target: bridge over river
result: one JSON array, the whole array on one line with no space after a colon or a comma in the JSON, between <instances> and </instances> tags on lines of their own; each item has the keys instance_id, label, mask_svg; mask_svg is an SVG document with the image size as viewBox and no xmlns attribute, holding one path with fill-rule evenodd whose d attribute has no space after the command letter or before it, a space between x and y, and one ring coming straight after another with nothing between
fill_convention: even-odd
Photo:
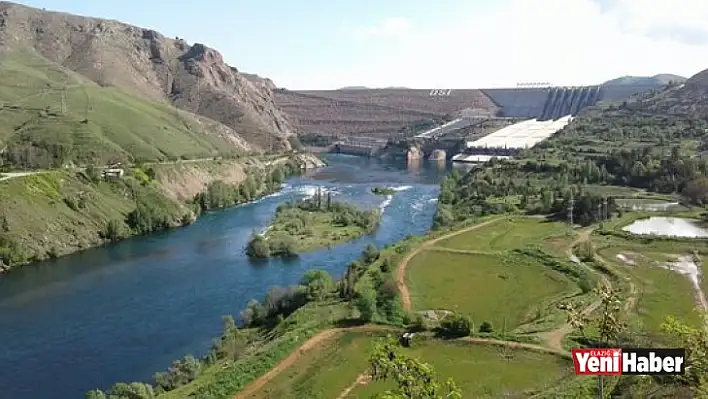
<instances>
[{"instance_id":1,"label":"bridge over river","mask_svg":"<svg viewBox=\"0 0 708 399\"><path fill-rule=\"evenodd\" d=\"M387 143L386 139L361 136L350 136L333 144L329 150L332 152L355 155L372 156L376 156L386 147Z\"/></svg>"}]
</instances>

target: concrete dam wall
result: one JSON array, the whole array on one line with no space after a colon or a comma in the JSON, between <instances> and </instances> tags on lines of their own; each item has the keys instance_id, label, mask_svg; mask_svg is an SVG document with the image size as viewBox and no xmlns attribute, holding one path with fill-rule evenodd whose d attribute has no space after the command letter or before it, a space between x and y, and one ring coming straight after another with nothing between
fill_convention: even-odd
<instances>
[{"instance_id":1,"label":"concrete dam wall","mask_svg":"<svg viewBox=\"0 0 708 399\"><path fill-rule=\"evenodd\" d=\"M656 86L644 85L621 85L617 86L552 87L546 88L487 89L482 91L500 108L500 116L525 119L554 120L567 115L575 115L585 107L592 106L601 101L624 101L636 94L649 91L657 88Z\"/></svg>"},{"instance_id":2,"label":"concrete dam wall","mask_svg":"<svg viewBox=\"0 0 708 399\"><path fill-rule=\"evenodd\" d=\"M551 90L550 88L521 88L517 89L490 89L482 90L501 110L501 114L496 116L530 119L541 115L545 104Z\"/></svg>"},{"instance_id":3,"label":"concrete dam wall","mask_svg":"<svg viewBox=\"0 0 708 399\"><path fill-rule=\"evenodd\" d=\"M589 87L555 88L551 89L541 114L537 119L542 121L549 120L555 120L567 115L575 115L583 108L594 105L602 98L602 92L599 86L591 86Z\"/></svg>"}]
</instances>

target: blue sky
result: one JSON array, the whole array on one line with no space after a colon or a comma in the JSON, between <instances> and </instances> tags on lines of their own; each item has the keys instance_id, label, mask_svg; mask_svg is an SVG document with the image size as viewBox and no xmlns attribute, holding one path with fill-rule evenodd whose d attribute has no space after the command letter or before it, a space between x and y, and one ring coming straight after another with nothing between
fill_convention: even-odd
<instances>
[{"instance_id":1,"label":"blue sky","mask_svg":"<svg viewBox=\"0 0 708 399\"><path fill-rule=\"evenodd\" d=\"M557 84L592 84L623 75L649 75L659 73L690 75L708 67L708 2L701 0L498 0L491 1L473 0L260 0L202 1L126 0L113 2L94 0L33 0L22 2L30 6L118 20L186 39L190 43L201 42L220 51L228 63L243 71L270 77L280 86L296 89L324 89L352 85L381 86L404 86L422 88L514 86L516 82L541 81Z\"/></svg>"}]
</instances>

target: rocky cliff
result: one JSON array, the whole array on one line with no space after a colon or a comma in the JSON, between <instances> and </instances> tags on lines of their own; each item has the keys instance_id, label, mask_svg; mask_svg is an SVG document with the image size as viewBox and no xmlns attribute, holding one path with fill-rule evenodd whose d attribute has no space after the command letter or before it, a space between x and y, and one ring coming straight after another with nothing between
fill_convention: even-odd
<instances>
[{"instance_id":1,"label":"rocky cliff","mask_svg":"<svg viewBox=\"0 0 708 399\"><path fill-rule=\"evenodd\" d=\"M221 123L231 130L232 134L242 136L256 149L290 150L288 137L294 134L292 126L273 101L271 91L274 85L255 84L233 67L226 64L219 52L202 44L189 44L183 39L166 37L157 32L115 21L41 10L7 2L0 2L0 55L3 59L22 62L38 55L55 69L67 69L103 87L115 87L155 102L168 102L179 108ZM69 82L55 82L57 86Z\"/></svg>"}]
</instances>

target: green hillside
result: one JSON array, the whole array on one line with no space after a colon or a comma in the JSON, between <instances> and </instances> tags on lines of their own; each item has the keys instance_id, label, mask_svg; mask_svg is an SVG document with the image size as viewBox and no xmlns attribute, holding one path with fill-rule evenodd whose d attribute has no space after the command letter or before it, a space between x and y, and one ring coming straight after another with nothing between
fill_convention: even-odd
<instances>
[{"instance_id":1,"label":"green hillside","mask_svg":"<svg viewBox=\"0 0 708 399\"><path fill-rule=\"evenodd\" d=\"M164 160L182 158L203 158L221 155L231 155L248 150L248 145L224 126L203 118L198 119L193 115L163 103L149 102L115 88L99 86L75 73L35 55L15 54L3 57L0 64L0 150L4 148L1 158L5 164L36 168L57 167L68 163L83 164L103 164L116 160L131 161Z\"/></svg>"}]
</instances>

